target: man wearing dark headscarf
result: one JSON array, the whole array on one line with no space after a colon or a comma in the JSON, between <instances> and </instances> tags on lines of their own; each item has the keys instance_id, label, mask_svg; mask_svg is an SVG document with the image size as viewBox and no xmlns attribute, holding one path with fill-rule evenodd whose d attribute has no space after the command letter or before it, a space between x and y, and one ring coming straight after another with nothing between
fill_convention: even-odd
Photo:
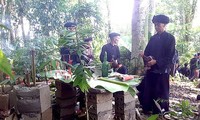
<instances>
[{"instance_id":1,"label":"man wearing dark headscarf","mask_svg":"<svg viewBox=\"0 0 200 120\"><path fill-rule=\"evenodd\" d=\"M76 29L77 24L73 22L66 22L64 25L65 28L69 31L74 31L75 33Z\"/></svg>"},{"instance_id":2,"label":"man wearing dark headscarf","mask_svg":"<svg viewBox=\"0 0 200 120\"><path fill-rule=\"evenodd\" d=\"M64 27L67 29L60 35L59 44L61 46L62 46L60 50L61 58L62 61L66 61L68 63L73 65L79 63L80 63L79 57L77 53L76 52L76 51L71 50L74 48L72 48L74 43L77 42L76 39L76 25L77 27L76 23L72 22L66 22L64 25Z\"/></svg>"},{"instance_id":3,"label":"man wearing dark headscarf","mask_svg":"<svg viewBox=\"0 0 200 120\"><path fill-rule=\"evenodd\" d=\"M146 47L144 52L144 56L147 56L151 58L149 61L145 62L147 67L146 73L144 78L141 83L137 88L139 92L138 97L142 106L144 113L154 112L153 113L153 114L157 114L162 112L169 111L169 80L170 66L172 63L172 59L175 52L175 40L174 36L164 30L166 26L169 22L169 18L167 16L163 15L157 15L153 17L152 22L154 23L155 29L157 33L151 37ZM155 102L159 104L161 108L161 110L156 106Z\"/></svg>"},{"instance_id":4,"label":"man wearing dark headscarf","mask_svg":"<svg viewBox=\"0 0 200 120\"><path fill-rule=\"evenodd\" d=\"M100 60L103 64L105 53L106 51L107 55L107 61L111 63L111 66L113 69L115 71L122 74L127 74L127 68L120 63L120 51L118 46L118 42L120 38L120 34L118 33L113 32L109 34L109 39L110 37L111 42L104 45L102 48L100 55Z\"/></svg>"},{"instance_id":5,"label":"man wearing dark headscarf","mask_svg":"<svg viewBox=\"0 0 200 120\"><path fill-rule=\"evenodd\" d=\"M84 40L85 44L82 45L82 46L84 50L82 54L81 59L85 61L86 65L90 65L91 62L92 64L93 58L94 60L92 45L93 38L91 37L86 38Z\"/></svg>"}]
</instances>

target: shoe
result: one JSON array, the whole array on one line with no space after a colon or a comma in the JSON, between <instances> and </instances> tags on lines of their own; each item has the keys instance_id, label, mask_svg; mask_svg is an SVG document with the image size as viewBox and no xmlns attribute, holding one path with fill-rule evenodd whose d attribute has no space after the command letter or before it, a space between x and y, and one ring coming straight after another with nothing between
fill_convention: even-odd
<instances>
[{"instance_id":1,"label":"shoe","mask_svg":"<svg viewBox=\"0 0 200 120\"><path fill-rule=\"evenodd\" d=\"M200 100L200 95L197 95L197 100Z\"/></svg>"}]
</instances>

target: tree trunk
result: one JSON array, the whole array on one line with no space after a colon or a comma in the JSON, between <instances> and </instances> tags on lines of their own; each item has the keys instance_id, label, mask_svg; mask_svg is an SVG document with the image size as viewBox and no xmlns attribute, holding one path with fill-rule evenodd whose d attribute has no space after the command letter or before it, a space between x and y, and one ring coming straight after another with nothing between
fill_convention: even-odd
<instances>
[{"instance_id":1,"label":"tree trunk","mask_svg":"<svg viewBox=\"0 0 200 120\"><path fill-rule=\"evenodd\" d=\"M139 63L139 58L138 53L139 55L140 38L141 34L140 29L141 31L140 22L140 2L142 1L138 0L134 0L134 4L132 18L132 47L131 58L133 58L132 62L133 64L133 68L136 69L139 67L139 66L138 61Z\"/></svg>"},{"instance_id":2,"label":"tree trunk","mask_svg":"<svg viewBox=\"0 0 200 120\"><path fill-rule=\"evenodd\" d=\"M155 14L155 0L149 0L149 12L148 16L149 14L148 19L148 41L153 34L153 30L154 32L153 27L154 29L152 22L153 15Z\"/></svg>"},{"instance_id":3,"label":"tree trunk","mask_svg":"<svg viewBox=\"0 0 200 120\"><path fill-rule=\"evenodd\" d=\"M106 8L107 8L107 18L108 18L107 24L108 24L108 27L107 30L106 30L108 34L111 32L110 3L109 3L109 0L106 0ZM107 41L108 43L109 41ZM107 39L108 40L108 39Z\"/></svg>"},{"instance_id":4,"label":"tree trunk","mask_svg":"<svg viewBox=\"0 0 200 120\"><path fill-rule=\"evenodd\" d=\"M5 24L5 20L6 20L5 16L6 8L6 2L3 0L1 0L1 7L2 5L1 10L2 13L0 14L2 14L1 19L1 23L4 24ZM1 48L3 48L4 47L2 43L4 43L6 38L6 31L2 29L0 30L1 32L1 40L2 44L1 42Z\"/></svg>"},{"instance_id":5,"label":"tree trunk","mask_svg":"<svg viewBox=\"0 0 200 120\"><path fill-rule=\"evenodd\" d=\"M22 36L25 47L27 44L27 42L25 34L24 23L23 16L20 16L20 20L22 22L20 22L21 24Z\"/></svg>"},{"instance_id":6,"label":"tree trunk","mask_svg":"<svg viewBox=\"0 0 200 120\"><path fill-rule=\"evenodd\" d=\"M196 8L197 4L197 0L193 0L192 2L188 1L185 1L185 5L188 5L184 8L182 9L184 9L184 13L185 17L184 16L185 20L185 24L184 22L185 26L185 30L186 32L185 35L185 39L184 37L185 41L190 41L191 40L190 35L191 37L190 32L192 28L192 21L193 21Z\"/></svg>"}]
</instances>

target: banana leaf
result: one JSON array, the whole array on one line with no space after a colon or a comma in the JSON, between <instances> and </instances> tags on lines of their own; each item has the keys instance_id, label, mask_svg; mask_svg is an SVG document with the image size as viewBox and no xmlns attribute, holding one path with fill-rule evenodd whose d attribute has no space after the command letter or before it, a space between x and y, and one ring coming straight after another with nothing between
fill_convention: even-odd
<instances>
[{"instance_id":1,"label":"banana leaf","mask_svg":"<svg viewBox=\"0 0 200 120\"><path fill-rule=\"evenodd\" d=\"M52 71L42 72L40 73L41 77L46 78L44 77L55 79L60 80L66 83L69 83L73 81L71 75L65 70L50 70Z\"/></svg>"},{"instance_id":2,"label":"banana leaf","mask_svg":"<svg viewBox=\"0 0 200 120\"><path fill-rule=\"evenodd\" d=\"M132 80L125 82L119 81L117 78L113 79L106 77L101 77L99 78L90 80L89 83L90 87L93 88L102 88L102 87L110 92L111 92L113 93L118 91L131 92L129 93L133 96L135 96L136 92L135 93L134 87L138 85L140 81L139 82L139 78L136 78Z\"/></svg>"},{"instance_id":3,"label":"banana leaf","mask_svg":"<svg viewBox=\"0 0 200 120\"><path fill-rule=\"evenodd\" d=\"M76 69L75 72L77 75L77 80L75 81L75 79L72 75L71 79L66 79L67 71L63 70L53 70L46 72L46 77L49 78L57 79L67 83L73 82L76 82L73 85L78 86L83 89L83 92L88 91L87 89L90 88L102 88L107 90L113 93L116 92L121 91L128 92L133 96L135 96L136 93L134 87L138 85L140 82L140 78L135 78L132 80L127 81L123 82L121 81L117 78L111 78L105 77L95 78L95 79L90 75L88 74L90 78L92 78L91 80L84 81L81 77L81 76L84 77L83 75L79 75L80 72L82 74L83 69ZM42 78L43 77L45 77L45 73L41 73Z\"/></svg>"},{"instance_id":4,"label":"banana leaf","mask_svg":"<svg viewBox=\"0 0 200 120\"><path fill-rule=\"evenodd\" d=\"M12 80L13 78L14 80L14 74L13 76L12 71L10 63L9 63L7 58L4 54L2 50L0 50L0 71L1 71L6 74L10 76Z\"/></svg>"}]
</instances>

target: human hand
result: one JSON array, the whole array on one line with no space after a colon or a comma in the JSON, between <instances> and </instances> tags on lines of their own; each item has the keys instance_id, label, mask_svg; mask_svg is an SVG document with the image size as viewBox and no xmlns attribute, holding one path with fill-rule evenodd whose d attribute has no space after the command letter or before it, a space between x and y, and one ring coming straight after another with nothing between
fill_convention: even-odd
<instances>
[{"instance_id":1,"label":"human hand","mask_svg":"<svg viewBox=\"0 0 200 120\"><path fill-rule=\"evenodd\" d=\"M140 57L143 57L144 56L144 52L142 51L140 51L139 54Z\"/></svg>"},{"instance_id":2,"label":"human hand","mask_svg":"<svg viewBox=\"0 0 200 120\"><path fill-rule=\"evenodd\" d=\"M152 68L148 66L145 66L144 68L145 72L146 70L150 70Z\"/></svg>"},{"instance_id":3,"label":"human hand","mask_svg":"<svg viewBox=\"0 0 200 120\"><path fill-rule=\"evenodd\" d=\"M122 64L119 64L118 66L119 68L122 67Z\"/></svg>"},{"instance_id":4,"label":"human hand","mask_svg":"<svg viewBox=\"0 0 200 120\"><path fill-rule=\"evenodd\" d=\"M115 60L111 62L111 67L114 68L118 68L119 66L118 62L116 61L118 60Z\"/></svg>"},{"instance_id":5,"label":"human hand","mask_svg":"<svg viewBox=\"0 0 200 120\"><path fill-rule=\"evenodd\" d=\"M155 65L156 64L156 60L155 59L151 59L151 60L147 62L147 66L150 66L148 67Z\"/></svg>"}]
</instances>

